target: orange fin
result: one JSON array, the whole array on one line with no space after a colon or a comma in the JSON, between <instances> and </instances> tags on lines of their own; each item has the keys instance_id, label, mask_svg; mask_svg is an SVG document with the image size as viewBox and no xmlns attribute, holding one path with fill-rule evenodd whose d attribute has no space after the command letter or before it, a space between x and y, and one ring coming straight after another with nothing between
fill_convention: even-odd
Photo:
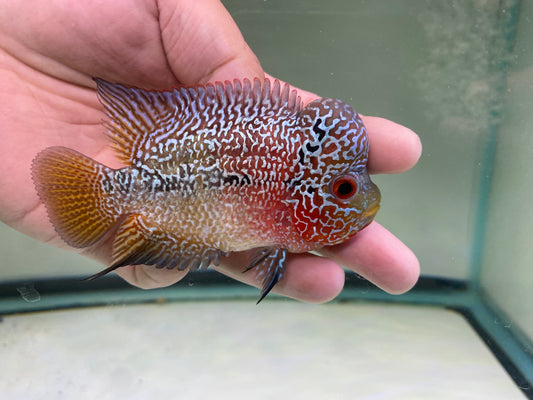
<instances>
[{"instance_id":1,"label":"orange fin","mask_svg":"<svg viewBox=\"0 0 533 400\"><path fill-rule=\"evenodd\" d=\"M103 181L107 173L114 171L75 151L64 147L49 147L38 154L32 162L32 175L35 186L40 198L45 205L50 219L57 232L66 243L74 247L86 247L92 245L108 230L115 224L118 217L112 210L112 200L105 191Z\"/></svg>"},{"instance_id":2,"label":"orange fin","mask_svg":"<svg viewBox=\"0 0 533 400\"><path fill-rule=\"evenodd\" d=\"M211 264L218 265L222 254L220 250L208 248L200 244L193 243L192 241L179 238L151 223L143 215L133 214L126 217L119 227L113 243L112 265L87 279L94 279L123 266L130 265L153 265L159 268L163 268L185 270L205 269Z\"/></svg>"}]
</instances>

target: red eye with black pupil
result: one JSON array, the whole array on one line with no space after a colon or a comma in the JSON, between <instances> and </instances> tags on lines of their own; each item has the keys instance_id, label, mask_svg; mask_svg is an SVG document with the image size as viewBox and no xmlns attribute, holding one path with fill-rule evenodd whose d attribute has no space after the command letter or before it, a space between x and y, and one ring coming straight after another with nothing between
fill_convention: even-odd
<instances>
[{"instance_id":1,"label":"red eye with black pupil","mask_svg":"<svg viewBox=\"0 0 533 400\"><path fill-rule=\"evenodd\" d=\"M355 178L351 176L347 175L339 177L332 182L331 189L332 194L341 200L346 200L351 198L357 191L357 184Z\"/></svg>"}]
</instances>

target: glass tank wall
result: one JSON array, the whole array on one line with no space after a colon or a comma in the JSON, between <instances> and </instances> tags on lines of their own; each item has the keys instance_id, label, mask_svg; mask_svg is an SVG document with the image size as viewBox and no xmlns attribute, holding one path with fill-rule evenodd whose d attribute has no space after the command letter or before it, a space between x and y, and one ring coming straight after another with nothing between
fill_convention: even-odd
<instances>
[{"instance_id":1,"label":"glass tank wall","mask_svg":"<svg viewBox=\"0 0 533 400\"><path fill-rule=\"evenodd\" d=\"M533 159L533 59L531 40L533 33L533 6L531 2L521 1L513 50L509 57L510 66L507 76L502 98L502 111L497 128L489 139L488 146L494 153L490 183L486 195L486 218L481 225L485 229L482 256L478 265L474 265L474 280L478 282L483 291L510 319L509 324L522 331L529 339L533 338L533 313L531 307L533 303L533 212L531 208L533 201L533 176L531 163ZM529 355L533 349L529 345L526 350Z\"/></svg>"},{"instance_id":2,"label":"glass tank wall","mask_svg":"<svg viewBox=\"0 0 533 400\"><path fill-rule=\"evenodd\" d=\"M434 304L462 310L486 339L503 341L491 347L527 395L532 379L530 344L533 337L533 271L531 267L533 256L533 176L530 172L533 152L533 50L530 40L533 34L533 4L525 1L497 0L454 0L443 2L423 0L381 1L314 0L298 1L228 0L224 3L267 72L294 85L324 96L343 99L363 114L385 117L411 128L420 135L424 148L421 160L413 170L399 175L374 177L382 193L382 207L376 219L397 235L413 250L420 260L423 279L410 295L388 296L364 285L348 273L349 282L357 281L343 291L344 298ZM78 255L57 250L32 240L2 225L0 229L0 251L2 255L0 313L36 309L46 298L31 302L33 287L47 287L45 282L91 275L102 267ZM246 294L257 292L230 285L227 279L217 278L199 296L220 298L240 289ZM134 289L127 294L130 302L157 298L162 295ZM72 303L90 305L101 295L97 289L90 296ZM202 288L202 276L196 275L187 282ZM84 284L71 282L71 297ZM188 288L180 286L163 293L175 293ZM123 298L106 291L109 301ZM23 301L20 296L25 290L30 300ZM48 287L60 293L62 285ZM6 292L13 287L19 288L16 294Z\"/></svg>"}]
</instances>

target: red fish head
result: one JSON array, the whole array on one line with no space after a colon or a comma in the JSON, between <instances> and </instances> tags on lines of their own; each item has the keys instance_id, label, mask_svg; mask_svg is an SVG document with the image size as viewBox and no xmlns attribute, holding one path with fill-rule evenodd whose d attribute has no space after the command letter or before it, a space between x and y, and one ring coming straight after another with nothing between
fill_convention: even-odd
<instances>
[{"instance_id":1,"label":"red fish head","mask_svg":"<svg viewBox=\"0 0 533 400\"><path fill-rule=\"evenodd\" d=\"M381 196L378 188L370 179L366 167L368 159L368 137L363 123L358 114L348 105L340 100L325 98L314 101L302 110L299 117L303 135L303 140L295 162L297 174L291 185L290 203L292 207L292 224L305 242L320 246L338 244L348 239L371 222L378 210Z\"/></svg>"}]
</instances>

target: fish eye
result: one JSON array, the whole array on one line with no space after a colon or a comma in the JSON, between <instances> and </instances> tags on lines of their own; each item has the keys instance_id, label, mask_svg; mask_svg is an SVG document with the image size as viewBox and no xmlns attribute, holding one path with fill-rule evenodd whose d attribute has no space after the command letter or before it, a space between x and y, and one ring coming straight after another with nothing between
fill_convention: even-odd
<instances>
[{"instance_id":1,"label":"fish eye","mask_svg":"<svg viewBox=\"0 0 533 400\"><path fill-rule=\"evenodd\" d=\"M348 175L344 175L337 177L331 182L330 187L331 192L334 196L340 200L348 200L352 198L356 194L358 189L357 184L355 177Z\"/></svg>"}]
</instances>

